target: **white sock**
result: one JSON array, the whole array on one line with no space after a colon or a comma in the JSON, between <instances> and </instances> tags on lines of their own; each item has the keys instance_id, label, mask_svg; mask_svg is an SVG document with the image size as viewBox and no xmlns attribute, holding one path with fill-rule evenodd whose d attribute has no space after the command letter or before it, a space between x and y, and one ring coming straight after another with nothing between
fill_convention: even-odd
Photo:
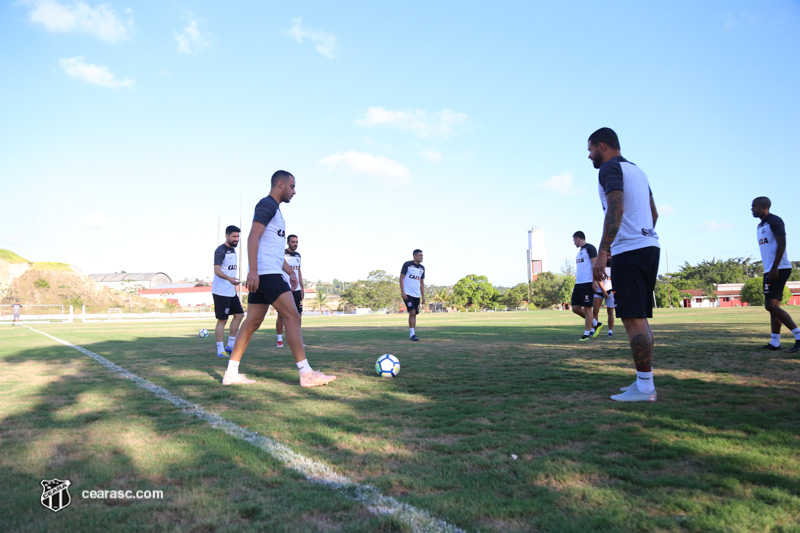
<instances>
[{"instance_id":1,"label":"white sock","mask_svg":"<svg viewBox=\"0 0 800 533\"><path fill-rule=\"evenodd\" d=\"M303 361L296 363L296 365L300 373L312 372L313 371L308 362L306 358Z\"/></svg>"},{"instance_id":2,"label":"white sock","mask_svg":"<svg viewBox=\"0 0 800 533\"><path fill-rule=\"evenodd\" d=\"M223 353L224 349L223 344L222 342L216 342L217 349L217 353L219 354Z\"/></svg>"},{"instance_id":3,"label":"white sock","mask_svg":"<svg viewBox=\"0 0 800 533\"><path fill-rule=\"evenodd\" d=\"M779 347L781 343L780 338L780 334L771 334L771 339L770 344L776 347Z\"/></svg>"},{"instance_id":4,"label":"white sock","mask_svg":"<svg viewBox=\"0 0 800 533\"><path fill-rule=\"evenodd\" d=\"M229 336L228 342L228 346L232 348L234 347L235 341L235 336Z\"/></svg>"},{"instance_id":5,"label":"white sock","mask_svg":"<svg viewBox=\"0 0 800 533\"><path fill-rule=\"evenodd\" d=\"M593 328L594 328L598 325L598 321L597 320L593 318Z\"/></svg>"},{"instance_id":6,"label":"white sock","mask_svg":"<svg viewBox=\"0 0 800 533\"><path fill-rule=\"evenodd\" d=\"M613 334L613 330L612 329L608 329L608 334Z\"/></svg>"},{"instance_id":7,"label":"white sock","mask_svg":"<svg viewBox=\"0 0 800 533\"><path fill-rule=\"evenodd\" d=\"M654 388L653 378L653 374L652 370L649 372L641 372L637 371L637 380L636 384L639 391L646 394L653 392Z\"/></svg>"},{"instance_id":8,"label":"white sock","mask_svg":"<svg viewBox=\"0 0 800 533\"><path fill-rule=\"evenodd\" d=\"M796 340L800 340L800 327L798 327L790 331L794 335Z\"/></svg>"},{"instance_id":9,"label":"white sock","mask_svg":"<svg viewBox=\"0 0 800 533\"><path fill-rule=\"evenodd\" d=\"M229 360L228 366L225 374L229 374L233 375L238 374L238 370L240 362L238 361Z\"/></svg>"},{"instance_id":10,"label":"white sock","mask_svg":"<svg viewBox=\"0 0 800 533\"><path fill-rule=\"evenodd\" d=\"M283 340L283 336L282 334L278 334L277 336L277 340L278 342L282 342Z\"/></svg>"},{"instance_id":11,"label":"white sock","mask_svg":"<svg viewBox=\"0 0 800 533\"><path fill-rule=\"evenodd\" d=\"M590 331L586 330L584 331L584 335L589 335L591 334Z\"/></svg>"},{"instance_id":12,"label":"white sock","mask_svg":"<svg viewBox=\"0 0 800 533\"><path fill-rule=\"evenodd\" d=\"M414 336L415 334L415 328L410 328L410 337Z\"/></svg>"}]
</instances>

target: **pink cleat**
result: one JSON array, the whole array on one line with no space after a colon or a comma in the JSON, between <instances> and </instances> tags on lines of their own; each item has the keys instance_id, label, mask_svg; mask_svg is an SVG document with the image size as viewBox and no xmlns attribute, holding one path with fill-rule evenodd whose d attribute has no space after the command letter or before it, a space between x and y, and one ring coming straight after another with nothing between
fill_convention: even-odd
<instances>
[{"instance_id":1,"label":"pink cleat","mask_svg":"<svg viewBox=\"0 0 800 533\"><path fill-rule=\"evenodd\" d=\"M276 347L280 348L284 346L284 345L283 341L277 341L277 345Z\"/></svg>"},{"instance_id":2,"label":"pink cleat","mask_svg":"<svg viewBox=\"0 0 800 533\"><path fill-rule=\"evenodd\" d=\"M251 379L247 379L245 374L239 374L231 375L227 373L223 376L222 385L231 385L252 384L257 381Z\"/></svg>"},{"instance_id":3,"label":"pink cleat","mask_svg":"<svg viewBox=\"0 0 800 533\"><path fill-rule=\"evenodd\" d=\"M322 372L316 371L310 372L300 372L300 387L312 387L324 385L331 382L337 377L325 375Z\"/></svg>"}]
</instances>

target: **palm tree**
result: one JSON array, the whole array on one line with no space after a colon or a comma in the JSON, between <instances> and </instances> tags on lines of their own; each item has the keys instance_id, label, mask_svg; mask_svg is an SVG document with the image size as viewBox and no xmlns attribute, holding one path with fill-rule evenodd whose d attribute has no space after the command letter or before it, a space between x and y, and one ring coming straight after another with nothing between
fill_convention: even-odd
<instances>
[{"instance_id":1,"label":"palm tree","mask_svg":"<svg viewBox=\"0 0 800 533\"><path fill-rule=\"evenodd\" d=\"M327 294L324 293L320 291L317 291L315 298L315 303L317 308L321 313L327 299Z\"/></svg>"}]
</instances>

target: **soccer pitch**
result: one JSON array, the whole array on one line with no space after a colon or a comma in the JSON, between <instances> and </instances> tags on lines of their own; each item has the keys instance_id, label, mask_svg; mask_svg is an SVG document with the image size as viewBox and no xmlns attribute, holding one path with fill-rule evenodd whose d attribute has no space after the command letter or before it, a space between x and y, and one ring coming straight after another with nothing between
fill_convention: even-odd
<instances>
[{"instance_id":1,"label":"soccer pitch","mask_svg":"<svg viewBox=\"0 0 800 533\"><path fill-rule=\"evenodd\" d=\"M213 321L37 325L0 329L0 381L4 398L0 405L0 522L7 531L419 531L427 529L489 531L800 531L800 358L786 352L794 341L786 331L780 353L757 349L769 340L768 314L762 308L655 310L655 381L659 402L620 405L607 398L635 378L624 329L618 320L614 335L579 344L582 320L569 312L534 312L419 315L417 343L407 342L406 316L307 317L303 325L310 365L338 377L331 385L302 390L289 348L276 348L274 329L267 320L246 351L240 371L258 381L253 386L221 386L226 360L215 355ZM70 480L71 503L57 513L43 507L41 480ZM156 394L85 353L60 343L43 333L80 347L169 392ZM374 372L375 359L386 352L400 358L400 377L382 380ZM162 498L89 498L89 491L163 492ZM212 330L209 339L196 337L202 327ZM800 311L786 307L797 321Z\"/></svg>"}]
</instances>

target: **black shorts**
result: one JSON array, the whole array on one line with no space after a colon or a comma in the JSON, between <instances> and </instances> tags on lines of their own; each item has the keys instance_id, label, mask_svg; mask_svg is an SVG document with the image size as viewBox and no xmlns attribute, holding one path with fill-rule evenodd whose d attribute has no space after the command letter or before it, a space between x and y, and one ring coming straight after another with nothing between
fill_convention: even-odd
<instances>
[{"instance_id":1,"label":"black shorts","mask_svg":"<svg viewBox=\"0 0 800 533\"><path fill-rule=\"evenodd\" d=\"M593 307L594 293L595 293L592 282L585 283L579 283L574 286L571 298L571 307Z\"/></svg>"},{"instance_id":2,"label":"black shorts","mask_svg":"<svg viewBox=\"0 0 800 533\"><path fill-rule=\"evenodd\" d=\"M303 304L302 291L298 290L294 291L291 291L299 314L302 316L303 310Z\"/></svg>"},{"instance_id":3,"label":"black shorts","mask_svg":"<svg viewBox=\"0 0 800 533\"><path fill-rule=\"evenodd\" d=\"M419 313L421 298L411 296L407 296L404 301L408 312L411 312L412 308L416 313Z\"/></svg>"},{"instance_id":4,"label":"black shorts","mask_svg":"<svg viewBox=\"0 0 800 533\"><path fill-rule=\"evenodd\" d=\"M791 274L792 269L790 268L778 270L778 280L774 282L769 282L768 277L768 273L765 273L763 279L765 300L775 300L773 299L782 300L783 298L783 294L786 283Z\"/></svg>"},{"instance_id":5,"label":"black shorts","mask_svg":"<svg viewBox=\"0 0 800 533\"><path fill-rule=\"evenodd\" d=\"M244 311L238 296L237 295L231 296L223 296L215 294L212 294L215 308L215 315L218 320L226 320L230 315L243 314Z\"/></svg>"},{"instance_id":6,"label":"black shorts","mask_svg":"<svg viewBox=\"0 0 800 533\"><path fill-rule=\"evenodd\" d=\"M281 274L267 274L263 275L259 275L259 286L257 292L250 292L248 296L248 304L266 305L270 305L280 297L285 292L291 291L289 286Z\"/></svg>"},{"instance_id":7,"label":"black shorts","mask_svg":"<svg viewBox=\"0 0 800 533\"><path fill-rule=\"evenodd\" d=\"M660 248L656 247L643 248L612 255L611 277L616 301L616 317L621 318L652 318L652 310L654 306L654 292L659 264Z\"/></svg>"}]
</instances>

